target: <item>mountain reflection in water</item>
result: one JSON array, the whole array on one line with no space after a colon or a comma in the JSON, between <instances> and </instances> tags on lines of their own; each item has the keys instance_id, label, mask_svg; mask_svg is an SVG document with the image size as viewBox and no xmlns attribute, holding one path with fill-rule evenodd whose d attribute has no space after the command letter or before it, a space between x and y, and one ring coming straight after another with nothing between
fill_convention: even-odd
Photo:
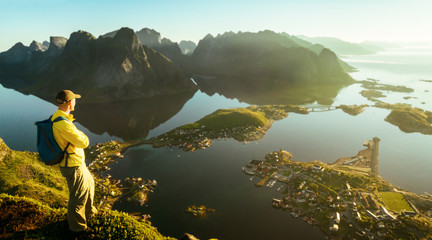
<instances>
[{"instance_id":1,"label":"mountain reflection in water","mask_svg":"<svg viewBox=\"0 0 432 240\"><path fill-rule=\"evenodd\" d=\"M182 109L186 102L194 96L195 91L190 92L159 96L118 102L98 103L81 103L74 112L75 117L77 118L78 122L87 128L92 132L98 134L102 134L106 132L114 136L119 137L125 140L132 140L144 138L148 135L149 130L154 128L165 122L178 113Z\"/></svg>"},{"instance_id":2,"label":"mountain reflection in water","mask_svg":"<svg viewBox=\"0 0 432 240\"><path fill-rule=\"evenodd\" d=\"M276 82L267 79L265 80L251 80L247 82L241 80L229 78L220 78L212 77L194 76L194 80L202 91L211 96L216 93L220 94L228 98L235 98L243 102L253 105L280 104L295 104L299 105L304 104L310 104L316 102L323 105L331 105L338 92L347 85L332 83L312 83L300 85L293 85Z\"/></svg>"}]
</instances>

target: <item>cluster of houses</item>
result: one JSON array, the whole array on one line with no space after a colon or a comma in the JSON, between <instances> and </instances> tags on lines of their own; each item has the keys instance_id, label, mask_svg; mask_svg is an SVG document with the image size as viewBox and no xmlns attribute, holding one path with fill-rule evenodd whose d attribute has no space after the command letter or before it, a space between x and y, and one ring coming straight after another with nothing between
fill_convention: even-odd
<instances>
[{"instance_id":1,"label":"cluster of houses","mask_svg":"<svg viewBox=\"0 0 432 240\"><path fill-rule=\"evenodd\" d=\"M279 120L287 117L288 116L288 112L293 112L303 114L308 114L309 112L307 108L295 105L266 105L262 106L253 106L248 108L252 108L255 111L263 112L265 113L267 118L275 120Z\"/></svg>"},{"instance_id":2,"label":"cluster of houses","mask_svg":"<svg viewBox=\"0 0 432 240\"><path fill-rule=\"evenodd\" d=\"M245 141L255 140L260 138L264 135L261 131L261 127L256 127L251 125L247 125L247 126L228 128L217 130L209 130L202 126L198 128L181 129L181 128L176 129L168 133L155 138L151 140L153 147L177 146L182 149L186 151L194 151L200 149L205 149L211 146L212 142L212 139L216 139L220 140L229 138L233 138L238 140Z\"/></svg>"},{"instance_id":3,"label":"cluster of houses","mask_svg":"<svg viewBox=\"0 0 432 240\"><path fill-rule=\"evenodd\" d=\"M103 144L99 143L91 147L87 155L91 158L95 158L89 163L89 169L93 171L106 171L111 169L107 166L112 162L112 160L117 158L121 158L125 157L120 153L120 148L121 150L120 144L112 140L108 142Z\"/></svg>"},{"instance_id":4,"label":"cluster of houses","mask_svg":"<svg viewBox=\"0 0 432 240\"><path fill-rule=\"evenodd\" d=\"M365 192L353 190L348 182L343 183L343 188L336 191L325 184L328 179L339 179L343 174L336 170L331 170L317 164L310 166L306 166L290 161L292 157L290 153L283 151L267 154L264 161L260 160L251 160L242 170L247 174L261 177L270 181L276 180L285 185L287 195L281 199L273 198L272 203L273 207L290 211L293 217L303 216L308 223L320 225L321 228L326 228L317 219L327 219L325 224L329 224L327 230L335 234L340 232L341 221L349 221L350 227L354 227L352 221L362 222L366 216L373 220L375 227L375 233L379 236L386 237L386 227L392 224L397 225L397 219L394 214L387 210L384 206L380 205L373 194ZM358 235L368 237L373 237L374 233L363 229L356 223ZM416 212L410 212L406 211L401 214L407 216L415 216ZM345 216L349 213L351 216Z\"/></svg>"}]
</instances>

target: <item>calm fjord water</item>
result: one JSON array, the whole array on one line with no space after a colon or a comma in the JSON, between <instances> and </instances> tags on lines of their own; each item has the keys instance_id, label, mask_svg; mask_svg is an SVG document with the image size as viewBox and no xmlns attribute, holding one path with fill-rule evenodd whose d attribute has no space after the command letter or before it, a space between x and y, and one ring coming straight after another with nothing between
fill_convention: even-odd
<instances>
[{"instance_id":1,"label":"calm fjord water","mask_svg":"<svg viewBox=\"0 0 432 240\"><path fill-rule=\"evenodd\" d=\"M339 110L326 112L316 112L305 115L291 113L286 119L275 122L262 140L245 144L232 140L215 141L211 148L194 152L184 152L176 148L163 148L155 149L146 145L133 148L127 151L124 159L112 165L110 173L114 178L137 177L156 179L159 183L154 193L150 194L148 206L144 207L123 203L116 205L118 209L151 213L153 223L163 234L178 237L185 232L190 232L203 239L213 237L224 239L324 239L323 235L316 229L280 210L271 208L271 198L282 196L277 190L278 184L272 188L257 188L253 186L257 179L251 180L241 172L241 167L252 159L262 159L266 153L282 149L292 152L296 161L318 160L330 163L340 157L353 156L362 148L363 141L375 137L381 138L379 170L381 175L395 185L417 193L432 192L432 136L415 133L405 133L383 120L391 111L371 107L358 116L351 116ZM380 100L391 103L401 102L432 111L432 83L419 80L432 80L432 49L405 48L393 50L372 55L344 57L345 61L358 68L358 72L350 74L357 80L372 78L384 83L395 85L403 85L416 89L413 93L384 92L387 97ZM49 117L55 110L55 106L33 96L27 96L13 90L0 87L0 136L12 149L35 151L36 130L33 122ZM158 135L181 125L195 121L220 108L246 107L250 104L216 94L211 96L199 91L192 96L178 96L177 105L168 110L166 106L175 104L155 101L154 105L165 104L160 113L155 113L149 126L141 130L150 137ZM127 126L104 125L102 116L95 122L85 118L93 111L86 111L84 116L77 111L80 107L79 101L76 114L79 128L89 135L92 144L131 136L137 124L146 124L143 114L121 115L124 105L119 104L115 110L102 109L109 114L115 114L112 119L126 119ZM349 104L373 104L359 94L362 89L358 83L339 90L332 105ZM193 204L203 204L217 210L205 220L194 218L184 213L185 208ZM153 111L151 106L135 106L134 111ZM107 128L123 129L128 134L122 134ZM405 95L416 98L404 99ZM313 102L310 106L319 105Z\"/></svg>"}]
</instances>

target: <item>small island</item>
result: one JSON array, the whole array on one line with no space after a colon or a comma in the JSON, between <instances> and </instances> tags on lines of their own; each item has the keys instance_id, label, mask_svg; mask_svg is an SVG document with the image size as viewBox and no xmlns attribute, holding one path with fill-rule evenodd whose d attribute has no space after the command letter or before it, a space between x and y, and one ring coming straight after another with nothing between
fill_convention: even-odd
<instances>
[{"instance_id":1,"label":"small island","mask_svg":"<svg viewBox=\"0 0 432 240\"><path fill-rule=\"evenodd\" d=\"M186 212L191 214L196 217L203 218L207 217L208 213L214 213L215 211L215 209L209 208L203 205L199 206L192 205L192 206L187 207Z\"/></svg>"},{"instance_id":2,"label":"small island","mask_svg":"<svg viewBox=\"0 0 432 240\"><path fill-rule=\"evenodd\" d=\"M396 92L407 92L407 93L415 91L414 90L414 89L406 87L407 86L397 86L386 84L381 84L380 82L379 84L377 79L368 78L368 79L363 81L359 81L361 84L362 82L362 87L366 89L375 90L393 91Z\"/></svg>"},{"instance_id":3,"label":"small island","mask_svg":"<svg viewBox=\"0 0 432 240\"><path fill-rule=\"evenodd\" d=\"M365 104L361 105L341 105L335 108L338 108L342 109L345 113L351 114L349 115L355 116L361 113L366 109L364 108L369 106Z\"/></svg>"},{"instance_id":4,"label":"small island","mask_svg":"<svg viewBox=\"0 0 432 240\"><path fill-rule=\"evenodd\" d=\"M382 92L375 90L362 90L360 93L362 96L366 98L370 101L377 101L376 97L377 98L382 98L387 96L382 93Z\"/></svg>"},{"instance_id":5,"label":"small island","mask_svg":"<svg viewBox=\"0 0 432 240\"><path fill-rule=\"evenodd\" d=\"M400 107L392 110L392 112L387 116L385 120L390 123L399 127L403 131L408 133L413 132L419 132L425 134L432 135L432 112L423 110L423 109L411 107Z\"/></svg>"}]
</instances>

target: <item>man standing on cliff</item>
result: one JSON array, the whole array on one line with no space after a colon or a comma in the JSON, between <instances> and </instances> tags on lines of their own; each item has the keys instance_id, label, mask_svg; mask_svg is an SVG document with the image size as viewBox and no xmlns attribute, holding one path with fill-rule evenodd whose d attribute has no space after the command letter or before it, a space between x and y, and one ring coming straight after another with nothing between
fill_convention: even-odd
<instances>
[{"instance_id":1,"label":"man standing on cliff","mask_svg":"<svg viewBox=\"0 0 432 240\"><path fill-rule=\"evenodd\" d=\"M69 90L61 90L56 97L56 102L58 105L58 109L53 115L51 119L52 121L60 116L64 117L69 120L58 121L53 124L53 131L54 137L61 149L67 148L67 153L64 158L60 163L60 170L63 176L66 178L69 191L68 211L67 215L69 228L73 235L77 235L87 229L87 221L89 217L97 212L96 208L93 206L94 194L94 180L86 166L84 150L89 144L89 138L72 123L74 119L70 112L74 111L76 103L76 99L82 97Z\"/></svg>"}]
</instances>

